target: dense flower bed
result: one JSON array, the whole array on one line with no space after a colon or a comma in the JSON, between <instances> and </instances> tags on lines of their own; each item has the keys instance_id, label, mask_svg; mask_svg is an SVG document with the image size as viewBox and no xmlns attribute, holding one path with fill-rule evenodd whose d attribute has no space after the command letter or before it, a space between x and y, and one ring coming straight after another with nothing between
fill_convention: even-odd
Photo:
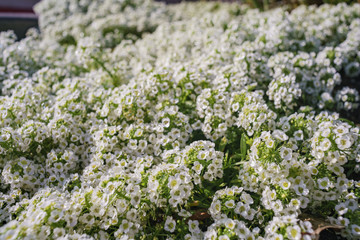
<instances>
[{"instance_id":1,"label":"dense flower bed","mask_svg":"<svg viewBox=\"0 0 360 240\"><path fill-rule=\"evenodd\" d=\"M341 228L339 234L348 239L360 239L360 212L359 208L360 186L360 129L350 119L359 121L359 94L354 86L358 86L360 71L360 4L313 7L299 7L291 12L280 8L261 13L242 5L220 3L190 3L170 6L145 0L105 1L45 0L35 7L40 16L41 33L31 30L26 38L18 42L12 32L0 33L0 77L1 85L0 108L0 239L189 239L316 239L315 228L303 215L319 217Z\"/></svg>"}]
</instances>

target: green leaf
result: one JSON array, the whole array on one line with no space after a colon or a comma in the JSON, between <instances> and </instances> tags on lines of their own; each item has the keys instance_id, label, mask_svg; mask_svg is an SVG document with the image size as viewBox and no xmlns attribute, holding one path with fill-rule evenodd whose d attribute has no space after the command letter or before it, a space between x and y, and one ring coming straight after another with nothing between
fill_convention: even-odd
<instances>
[{"instance_id":1,"label":"green leaf","mask_svg":"<svg viewBox=\"0 0 360 240\"><path fill-rule=\"evenodd\" d=\"M228 141L226 137L223 137L221 140L220 144L219 145L219 151L224 152L225 148L228 143Z\"/></svg>"},{"instance_id":2,"label":"green leaf","mask_svg":"<svg viewBox=\"0 0 360 240\"><path fill-rule=\"evenodd\" d=\"M245 133L243 133L241 137L240 144L240 151L242 160L245 160L246 156L247 148L246 139L247 137Z\"/></svg>"}]
</instances>

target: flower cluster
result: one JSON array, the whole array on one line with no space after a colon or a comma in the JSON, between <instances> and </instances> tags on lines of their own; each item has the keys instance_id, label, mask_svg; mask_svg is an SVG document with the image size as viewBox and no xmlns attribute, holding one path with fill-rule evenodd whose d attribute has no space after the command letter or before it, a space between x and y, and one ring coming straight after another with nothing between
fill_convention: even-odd
<instances>
[{"instance_id":1,"label":"flower cluster","mask_svg":"<svg viewBox=\"0 0 360 240\"><path fill-rule=\"evenodd\" d=\"M360 239L360 180L360 132L357 111L360 104L358 84L360 60L360 4L346 5L301 6L290 12L283 7L261 13L245 5L214 2L182 3L178 5L167 5L149 0L105 1L71 0L43 0L34 9L39 15L40 32L33 29L28 32L27 37L18 41L12 32L0 32L0 239L293 239L317 239L316 225L307 220L315 216L327 222L339 225L338 234L347 239Z\"/></svg>"},{"instance_id":2,"label":"flower cluster","mask_svg":"<svg viewBox=\"0 0 360 240\"><path fill-rule=\"evenodd\" d=\"M355 89L347 87L344 87L344 88L337 92L335 98L338 104L338 106L337 106L339 110L345 109L345 110L349 111L357 109L359 106L360 97L359 92Z\"/></svg>"}]
</instances>

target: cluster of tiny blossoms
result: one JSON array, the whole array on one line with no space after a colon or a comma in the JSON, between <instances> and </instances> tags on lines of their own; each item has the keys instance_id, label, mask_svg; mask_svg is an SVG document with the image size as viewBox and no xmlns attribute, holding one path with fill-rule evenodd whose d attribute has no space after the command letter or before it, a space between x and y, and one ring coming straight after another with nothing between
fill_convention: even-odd
<instances>
[{"instance_id":1,"label":"cluster of tiny blossoms","mask_svg":"<svg viewBox=\"0 0 360 240\"><path fill-rule=\"evenodd\" d=\"M26 38L17 41L13 32L0 32L0 239L308 239L317 239L317 232L311 218L338 225L338 234L347 239L360 239L360 129L351 121L358 121L360 98L357 88L360 74L360 4L346 5L301 6L290 12L284 7L261 13L244 5L210 2L169 5L148 0L105 1L75 0L43 0L34 9L39 15L40 32L34 29L29 31Z\"/></svg>"}]
</instances>

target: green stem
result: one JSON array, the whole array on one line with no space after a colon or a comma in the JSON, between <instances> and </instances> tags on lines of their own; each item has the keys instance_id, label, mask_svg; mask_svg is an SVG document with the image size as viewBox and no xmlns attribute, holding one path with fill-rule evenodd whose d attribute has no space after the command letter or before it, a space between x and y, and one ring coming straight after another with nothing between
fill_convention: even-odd
<instances>
[{"instance_id":1,"label":"green stem","mask_svg":"<svg viewBox=\"0 0 360 240\"><path fill-rule=\"evenodd\" d=\"M102 67L109 75L113 80L113 81L117 81L116 80L115 76L111 73L111 71L107 69L104 63L97 58L93 56L91 56L91 60L92 59Z\"/></svg>"}]
</instances>

